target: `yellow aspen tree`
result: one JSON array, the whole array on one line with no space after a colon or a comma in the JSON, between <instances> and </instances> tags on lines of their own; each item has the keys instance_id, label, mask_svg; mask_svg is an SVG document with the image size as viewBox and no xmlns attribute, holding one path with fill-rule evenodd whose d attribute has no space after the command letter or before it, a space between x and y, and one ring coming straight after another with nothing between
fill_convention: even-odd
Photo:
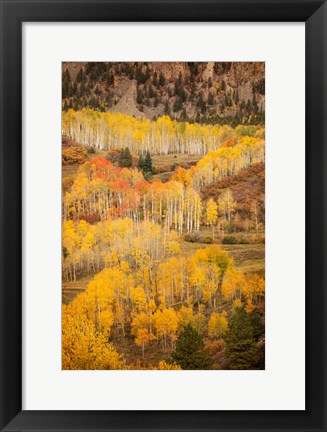
<instances>
[{"instance_id":1,"label":"yellow aspen tree","mask_svg":"<svg viewBox=\"0 0 327 432\"><path fill-rule=\"evenodd\" d=\"M154 370L182 370L182 368L178 365L174 363L168 363L164 360L163 360L161 361L160 361L157 368L154 368Z\"/></svg>"},{"instance_id":2,"label":"yellow aspen tree","mask_svg":"<svg viewBox=\"0 0 327 432\"><path fill-rule=\"evenodd\" d=\"M93 322L84 315L75 315L73 305L63 306L62 317L62 368L65 370L86 370L90 369L94 370L113 369L127 369L126 364L122 357L115 350L112 344L108 343L108 339L106 335L97 331Z\"/></svg>"},{"instance_id":3,"label":"yellow aspen tree","mask_svg":"<svg viewBox=\"0 0 327 432\"><path fill-rule=\"evenodd\" d=\"M254 200L252 200L250 207L252 217L255 225L256 232L258 235L259 225L259 214L260 212L258 202L255 198Z\"/></svg>"},{"instance_id":4,"label":"yellow aspen tree","mask_svg":"<svg viewBox=\"0 0 327 432\"><path fill-rule=\"evenodd\" d=\"M206 210L206 224L212 227L212 235L214 239L214 228L218 218L218 207L215 201L211 198L210 198L207 203Z\"/></svg>"},{"instance_id":5,"label":"yellow aspen tree","mask_svg":"<svg viewBox=\"0 0 327 432\"><path fill-rule=\"evenodd\" d=\"M219 197L218 202L219 209L224 213L225 219L229 222L227 223L231 223L232 215L235 212L236 202L234 199L232 192L230 189L226 189L226 191Z\"/></svg>"},{"instance_id":6,"label":"yellow aspen tree","mask_svg":"<svg viewBox=\"0 0 327 432\"><path fill-rule=\"evenodd\" d=\"M192 324L194 320L193 314L193 310L192 306L186 307L187 306L182 306L178 312L179 322L180 327L187 326L188 324Z\"/></svg>"},{"instance_id":7,"label":"yellow aspen tree","mask_svg":"<svg viewBox=\"0 0 327 432\"><path fill-rule=\"evenodd\" d=\"M248 299L246 303L245 309L248 314L249 314L255 310L256 308L254 304L253 304L251 300Z\"/></svg>"},{"instance_id":8,"label":"yellow aspen tree","mask_svg":"<svg viewBox=\"0 0 327 432\"><path fill-rule=\"evenodd\" d=\"M236 299L240 299L243 291L246 285L246 280L244 274L234 268L229 268L226 273L222 285L222 293L224 300L232 302Z\"/></svg>"},{"instance_id":9,"label":"yellow aspen tree","mask_svg":"<svg viewBox=\"0 0 327 432\"><path fill-rule=\"evenodd\" d=\"M165 351L167 348L168 339L170 339L171 343L172 350L177 337L178 323L179 323L178 316L174 309L168 309L166 308L161 311L157 311L154 315L154 324L158 338L162 340L163 347Z\"/></svg>"},{"instance_id":10,"label":"yellow aspen tree","mask_svg":"<svg viewBox=\"0 0 327 432\"><path fill-rule=\"evenodd\" d=\"M210 337L215 338L219 338L226 332L228 325L227 317L226 319L227 314L224 310L221 314L213 312L208 322L208 333Z\"/></svg>"},{"instance_id":11,"label":"yellow aspen tree","mask_svg":"<svg viewBox=\"0 0 327 432\"><path fill-rule=\"evenodd\" d=\"M254 273L246 276L246 282L243 286L243 287L242 291L246 298L252 302L253 302L257 303L259 299L263 296L264 296L265 288L265 280L256 274Z\"/></svg>"},{"instance_id":12,"label":"yellow aspen tree","mask_svg":"<svg viewBox=\"0 0 327 432\"><path fill-rule=\"evenodd\" d=\"M147 344L155 337L150 333L149 333L147 328L140 328L137 332L137 336L135 339L135 341L136 345L140 346L142 350L142 358L144 358L145 346L149 345Z\"/></svg>"}]
</instances>

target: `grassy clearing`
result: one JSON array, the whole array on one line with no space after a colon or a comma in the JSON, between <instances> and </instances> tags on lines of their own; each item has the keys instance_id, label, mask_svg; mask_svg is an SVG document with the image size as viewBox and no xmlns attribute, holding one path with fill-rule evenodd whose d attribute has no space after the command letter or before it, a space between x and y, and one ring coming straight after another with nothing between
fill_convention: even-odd
<instances>
[{"instance_id":1,"label":"grassy clearing","mask_svg":"<svg viewBox=\"0 0 327 432\"><path fill-rule=\"evenodd\" d=\"M200 160L201 159L201 155L184 154L169 154L167 155L162 155L152 156L152 163L154 167L162 167L167 165L178 164L186 164L192 162L196 162Z\"/></svg>"},{"instance_id":2,"label":"grassy clearing","mask_svg":"<svg viewBox=\"0 0 327 432\"><path fill-rule=\"evenodd\" d=\"M254 244L250 243L248 244L242 244L228 245L220 244L220 245L234 260L235 265L244 273L253 272L258 273L261 277L265 276L265 244ZM210 227L205 226L201 226L199 234L200 238L200 242L187 242L182 240L180 243L180 247L183 255L188 256L195 254L196 250L206 248L204 247L210 246L201 241L207 237L212 237L212 231ZM216 238L213 244L218 244L221 242ZM251 234L247 235L243 234L242 236L249 239ZM240 232L235 235L239 236Z\"/></svg>"},{"instance_id":3,"label":"grassy clearing","mask_svg":"<svg viewBox=\"0 0 327 432\"><path fill-rule=\"evenodd\" d=\"M265 244L237 244L235 245L220 245L222 249L226 250L230 256L234 259L235 266L241 271L245 273L253 272L257 273L262 277L264 277L265 261ZM208 245L201 243L194 243L182 241L180 244L181 251L184 256L190 256L194 254L197 250L202 249L208 246Z\"/></svg>"},{"instance_id":4,"label":"grassy clearing","mask_svg":"<svg viewBox=\"0 0 327 432\"><path fill-rule=\"evenodd\" d=\"M261 278L265 276L265 244L251 244L243 245L221 245L222 248L228 252L230 256L234 259L235 264L242 272L247 273L252 273L250 272L258 273Z\"/></svg>"},{"instance_id":5,"label":"grassy clearing","mask_svg":"<svg viewBox=\"0 0 327 432\"><path fill-rule=\"evenodd\" d=\"M92 276L85 278L83 278L75 282L63 282L62 285L62 302L63 304L67 304L71 302L77 295L85 291L89 282L93 277L93 274Z\"/></svg>"}]
</instances>

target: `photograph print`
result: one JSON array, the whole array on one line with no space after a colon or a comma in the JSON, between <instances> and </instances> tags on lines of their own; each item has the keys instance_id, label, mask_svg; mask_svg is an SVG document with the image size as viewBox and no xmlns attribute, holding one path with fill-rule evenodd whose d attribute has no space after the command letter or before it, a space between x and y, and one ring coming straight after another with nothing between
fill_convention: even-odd
<instances>
[{"instance_id":1,"label":"photograph print","mask_svg":"<svg viewBox=\"0 0 327 432\"><path fill-rule=\"evenodd\" d=\"M62 68L62 370L215 370L265 370L265 62L212 62L63 62Z\"/></svg>"}]
</instances>

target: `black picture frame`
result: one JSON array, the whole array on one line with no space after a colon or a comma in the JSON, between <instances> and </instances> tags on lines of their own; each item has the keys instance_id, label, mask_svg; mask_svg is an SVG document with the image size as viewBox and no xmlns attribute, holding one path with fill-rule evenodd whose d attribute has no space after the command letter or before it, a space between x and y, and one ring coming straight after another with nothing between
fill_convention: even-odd
<instances>
[{"instance_id":1,"label":"black picture frame","mask_svg":"<svg viewBox=\"0 0 327 432\"><path fill-rule=\"evenodd\" d=\"M326 49L327 14L326 1L316 0L182 0L170 1L122 0L118 1L100 0L1 0L1 158L1 204L0 219L1 225L0 274L1 278L0 405L0 428L4 431L73 431L234 431L326 431L327 398L326 347L327 314L326 277ZM305 22L306 68L306 282L306 411L22 411L22 173L22 22L77 22L132 21L158 21L285 22Z\"/></svg>"}]
</instances>

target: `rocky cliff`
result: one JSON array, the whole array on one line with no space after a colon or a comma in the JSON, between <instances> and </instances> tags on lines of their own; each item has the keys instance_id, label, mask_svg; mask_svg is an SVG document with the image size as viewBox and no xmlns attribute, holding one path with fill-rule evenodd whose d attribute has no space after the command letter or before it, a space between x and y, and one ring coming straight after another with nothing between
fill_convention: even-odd
<instances>
[{"instance_id":1,"label":"rocky cliff","mask_svg":"<svg viewBox=\"0 0 327 432\"><path fill-rule=\"evenodd\" d=\"M78 110L86 107L102 111L117 111L137 117L143 117L154 119L165 114L175 119L210 123L249 124L264 123L265 101L265 64L261 62L127 62L104 63L71 62L63 64L63 110L71 108Z\"/></svg>"}]
</instances>

